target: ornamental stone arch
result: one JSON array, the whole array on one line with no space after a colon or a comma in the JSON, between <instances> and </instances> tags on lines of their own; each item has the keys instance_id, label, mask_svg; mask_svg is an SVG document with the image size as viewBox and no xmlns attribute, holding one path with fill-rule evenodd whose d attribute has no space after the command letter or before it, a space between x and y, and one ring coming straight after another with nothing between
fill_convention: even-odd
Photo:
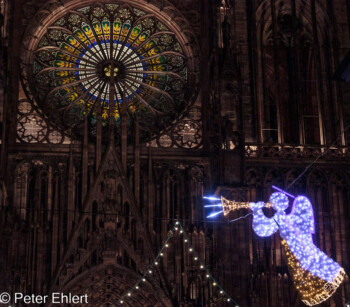
<instances>
[{"instance_id":1,"label":"ornamental stone arch","mask_svg":"<svg viewBox=\"0 0 350 307\"><path fill-rule=\"evenodd\" d=\"M261 1L257 8L257 27L260 33L259 36L264 44L272 41L272 19L270 3L269 1ZM300 24L300 31L301 36L305 35L311 39L313 34L312 27L313 18L312 15L312 8L310 2L299 0L295 0L295 12L297 20ZM315 11L318 17L319 22L317 24L317 33L321 43L327 40L331 32L330 28L332 24L327 14L325 9L319 1L315 1ZM293 9L289 3L283 0L275 1L276 17L278 19L281 30L281 34L291 29L288 26L288 22L292 22L287 17L293 14Z\"/></svg>"},{"instance_id":2,"label":"ornamental stone arch","mask_svg":"<svg viewBox=\"0 0 350 307\"><path fill-rule=\"evenodd\" d=\"M275 1L260 1L256 8L256 34L258 58L257 64L261 70L258 77L262 79L261 98L258 102L257 114L261 121L259 129L261 141L266 141L271 138L276 143L305 144L321 144L330 143L337 137L328 121L318 121L317 117L322 118L322 114L317 107L317 101L314 97L325 95L320 93L325 90L316 83L307 82L303 80L323 79L329 70L335 70L334 64L330 61L322 61L321 59L330 57L325 46L334 44L333 32L331 18L328 14L329 10L319 1L308 1L296 0L291 2L280 0ZM324 100L325 113L331 110L333 101ZM302 105L301 101L309 101ZM290 116L298 113L298 117ZM298 88L298 92L292 89Z\"/></svg>"},{"instance_id":3,"label":"ornamental stone arch","mask_svg":"<svg viewBox=\"0 0 350 307\"><path fill-rule=\"evenodd\" d=\"M251 168L246 171L246 182L248 186L252 186L259 187L263 185L263 177L261 172L259 169Z\"/></svg>"},{"instance_id":4,"label":"ornamental stone arch","mask_svg":"<svg viewBox=\"0 0 350 307\"><path fill-rule=\"evenodd\" d=\"M315 186L320 187L327 188L329 181L329 179L327 175L323 170L319 169L314 169L316 170L312 170L307 176L307 186L310 187Z\"/></svg>"},{"instance_id":5,"label":"ornamental stone arch","mask_svg":"<svg viewBox=\"0 0 350 307\"><path fill-rule=\"evenodd\" d=\"M350 184L348 176L346 173L339 169L333 171L332 172L329 177L330 184L333 184L337 186L337 187L341 187L344 188L349 186Z\"/></svg>"},{"instance_id":6,"label":"ornamental stone arch","mask_svg":"<svg viewBox=\"0 0 350 307\"><path fill-rule=\"evenodd\" d=\"M302 175L299 179L299 177L302 173L303 169L291 169L286 172L285 181L285 187L291 187L287 190L290 192L297 191L299 195L300 194L305 194L306 190L306 180L305 175Z\"/></svg>"},{"instance_id":7,"label":"ornamental stone arch","mask_svg":"<svg viewBox=\"0 0 350 307\"><path fill-rule=\"evenodd\" d=\"M314 169L307 175L306 182L308 191L311 196L314 200L314 211L316 211L318 207L318 203L320 205L319 210L322 211L322 204L323 202L327 202L328 197L329 197L328 193L329 179L327 175L324 170L318 169ZM327 211L329 210L325 210L323 211Z\"/></svg>"},{"instance_id":8,"label":"ornamental stone arch","mask_svg":"<svg viewBox=\"0 0 350 307\"><path fill-rule=\"evenodd\" d=\"M271 169L270 169L266 172L264 180L264 186L265 188L269 188L272 186L270 185L275 185L279 186L283 185L285 181L285 177L283 174L282 170L277 168L273 168Z\"/></svg>"},{"instance_id":9,"label":"ornamental stone arch","mask_svg":"<svg viewBox=\"0 0 350 307\"><path fill-rule=\"evenodd\" d=\"M112 263L108 264L103 264L96 266L89 270L86 270L82 273L78 275L72 280L62 289L62 293L73 293L77 295L88 295L88 305L93 306L114 306L118 305L122 296L126 294L128 290L133 289L137 281L141 279L142 276L123 266L116 263ZM140 288L132 292L125 302L126 306L153 306L157 307L166 306L172 306L168 298L164 297L160 291L156 291L151 284L147 280L138 286Z\"/></svg>"},{"instance_id":10,"label":"ornamental stone arch","mask_svg":"<svg viewBox=\"0 0 350 307\"><path fill-rule=\"evenodd\" d=\"M263 191L264 181L263 174L260 168L250 168L246 171L245 180L248 187L247 198L248 201L256 201L262 197L263 195Z\"/></svg>"}]
</instances>

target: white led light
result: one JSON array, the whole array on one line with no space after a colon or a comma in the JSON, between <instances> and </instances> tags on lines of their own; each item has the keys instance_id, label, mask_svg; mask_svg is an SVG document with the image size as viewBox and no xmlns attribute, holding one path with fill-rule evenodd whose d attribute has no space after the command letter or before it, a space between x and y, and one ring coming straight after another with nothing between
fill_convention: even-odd
<instances>
[{"instance_id":1,"label":"white led light","mask_svg":"<svg viewBox=\"0 0 350 307\"><path fill-rule=\"evenodd\" d=\"M129 291L128 296L131 296L131 293Z\"/></svg>"},{"instance_id":2,"label":"white led light","mask_svg":"<svg viewBox=\"0 0 350 307\"><path fill-rule=\"evenodd\" d=\"M207 218L212 218L217 216L223 212L221 209L220 211L216 212L213 213L207 216Z\"/></svg>"},{"instance_id":3,"label":"white led light","mask_svg":"<svg viewBox=\"0 0 350 307\"><path fill-rule=\"evenodd\" d=\"M205 276L208 278L211 276L208 274Z\"/></svg>"},{"instance_id":4,"label":"white led light","mask_svg":"<svg viewBox=\"0 0 350 307\"><path fill-rule=\"evenodd\" d=\"M143 282L146 282L146 280L147 279L143 278Z\"/></svg>"},{"instance_id":5,"label":"white led light","mask_svg":"<svg viewBox=\"0 0 350 307\"><path fill-rule=\"evenodd\" d=\"M207 196L202 197L205 199L212 200L220 200L220 198L212 196L207 197Z\"/></svg>"},{"instance_id":6,"label":"white led light","mask_svg":"<svg viewBox=\"0 0 350 307\"><path fill-rule=\"evenodd\" d=\"M314 217L312 205L308 198L304 196L299 196L294 199L293 206L290 214L286 215L285 211L289 206L289 201L287 196L280 192L276 192L271 195L269 201L277 213L271 218L266 217L261 209L264 207L264 202L250 203L250 206L253 211L253 228L257 235L264 237L270 236L279 230L285 250L290 271L294 274L294 279L297 287L300 291L302 300L305 304L310 305L318 304L327 299L334 293L336 288L342 283L345 275L344 269L314 245L312 236L315 232ZM332 284L334 290L329 291L325 285ZM303 276L303 281L299 276Z\"/></svg>"},{"instance_id":7,"label":"white led light","mask_svg":"<svg viewBox=\"0 0 350 307\"><path fill-rule=\"evenodd\" d=\"M221 289L220 294L223 294L223 291Z\"/></svg>"},{"instance_id":8,"label":"white led light","mask_svg":"<svg viewBox=\"0 0 350 307\"><path fill-rule=\"evenodd\" d=\"M139 289L138 285L137 287L136 285L135 289Z\"/></svg>"},{"instance_id":9,"label":"white led light","mask_svg":"<svg viewBox=\"0 0 350 307\"><path fill-rule=\"evenodd\" d=\"M155 262L155 265L158 265L158 262Z\"/></svg>"},{"instance_id":10,"label":"white led light","mask_svg":"<svg viewBox=\"0 0 350 307\"><path fill-rule=\"evenodd\" d=\"M160 256L163 256L163 253L160 253Z\"/></svg>"},{"instance_id":11,"label":"white led light","mask_svg":"<svg viewBox=\"0 0 350 307\"><path fill-rule=\"evenodd\" d=\"M150 274L153 272L150 270L147 272Z\"/></svg>"},{"instance_id":12,"label":"white led light","mask_svg":"<svg viewBox=\"0 0 350 307\"><path fill-rule=\"evenodd\" d=\"M194 250L191 248L188 250L191 252Z\"/></svg>"}]
</instances>

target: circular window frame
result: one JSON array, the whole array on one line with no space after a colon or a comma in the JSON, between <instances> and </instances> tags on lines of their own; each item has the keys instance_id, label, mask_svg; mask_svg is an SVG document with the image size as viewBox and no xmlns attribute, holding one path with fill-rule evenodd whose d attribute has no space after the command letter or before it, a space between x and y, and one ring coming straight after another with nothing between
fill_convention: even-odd
<instances>
[{"instance_id":1,"label":"circular window frame","mask_svg":"<svg viewBox=\"0 0 350 307\"><path fill-rule=\"evenodd\" d=\"M173 5L166 1L150 1L146 2L137 0L119 1L112 3L122 6L127 6L141 10L152 15L172 31L183 49L183 53L186 58L188 71L187 88L191 89L190 95L185 100L186 105L180 112L176 114L176 118L170 122L161 130L149 132L147 137L142 141L149 141L171 130L176 124L180 120L185 116L187 111L194 103L197 98L199 91L199 67L200 55L198 43L190 25L178 10ZM33 87L33 83L32 67L36 50L41 39L52 24L68 13L84 7L111 4L111 1L86 1L82 2L77 0L73 0L63 4L55 1L48 3L39 11L28 25L24 35L22 42L21 63L22 69L21 79L23 88L28 98L32 103L38 113L45 116L46 114L36 101L35 93L32 91ZM50 125L74 138L82 136L76 133L73 130L50 121Z\"/></svg>"}]
</instances>

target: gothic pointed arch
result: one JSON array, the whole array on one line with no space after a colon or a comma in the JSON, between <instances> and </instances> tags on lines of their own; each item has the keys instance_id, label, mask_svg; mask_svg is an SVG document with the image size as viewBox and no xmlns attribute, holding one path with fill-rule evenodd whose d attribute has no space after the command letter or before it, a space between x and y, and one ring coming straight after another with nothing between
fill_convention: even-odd
<instances>
[{"instance_id":1,"label":"gothic pointed arch","mask_svg":"<svg viewBox=\"0 0 350 307\"><path fill-rule=\"evenodd\" d=\"M78 295L82 295L87 294L89 299L88 304L92 306L103 306L118 305L122 296L133 287L136 282L142 277L124 266L114 263L112 264L101 264L85 271L78 275L61 290L65 293L74 293ZM159 307L164 306L169 306L169 301L158 292L154 288L151 283L145 280L137 292L128 297L128 304L138 306L155 306Z\"/></svg>"},{"instance_id":2,"label":"gothic pointed arch","mask_svg":"<svg viewBox=\"0 0 350 307\"><path fill-rule=\"evenodd\" d=\"M62 257L57 264L52 278L51 291L63 288L79 275L84 266L91 268L97 265L109 263L119 263L127 268L131 269L138 274L143 274L154 256L150 238L143 225L140 212L120 161L113 145L111 143L107 148L91 187L83 202L82 209L75 225L71 232ZM148 279L161 295L168 297L167 289L162 271L156 269L153 275ZM95 225L93 230L89 226L87 239L82 241L82 235L84 235L86 222L90 225L90 217ZM142 249L135 245L134 242L140 242ZM91 216L85 212L92 212ZM86 245L88 248L79 248Z\"/></svg>"}]
</instances>

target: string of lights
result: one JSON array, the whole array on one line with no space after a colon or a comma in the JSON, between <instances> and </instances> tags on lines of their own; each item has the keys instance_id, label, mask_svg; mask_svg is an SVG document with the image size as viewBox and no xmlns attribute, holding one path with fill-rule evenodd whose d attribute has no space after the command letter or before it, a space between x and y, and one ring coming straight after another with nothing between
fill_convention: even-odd
<instances>
[{"instance_id":1,"label":"string of lights","mask_svg":"<svg viewBox=\"0 0 350 307\"><path fill-rule=\"evenodd\" d=\"M143 283L147 282L147 276L153 274L154 268L160 265L164 256L169 247L169 242L174 236L177 232L182 237L187 250L191 255L196 263L198 263L199 270L205 273L206 279L210 280L213 287L217 289L217 294L226 300L227 302L235 304L235 307L239 307L238 303L224 290L213 276L200 258L198 254L195 250L187 234L182 225L179 221L176 221L174 226L170 232L164 244L157 255L154 260L149 266L145 272L136 282L132 288L131 288L122 295L117 303L122 304L127 303L127 299L133 295L135 291L139 290Z\"/></svg>"}]
</instances>

